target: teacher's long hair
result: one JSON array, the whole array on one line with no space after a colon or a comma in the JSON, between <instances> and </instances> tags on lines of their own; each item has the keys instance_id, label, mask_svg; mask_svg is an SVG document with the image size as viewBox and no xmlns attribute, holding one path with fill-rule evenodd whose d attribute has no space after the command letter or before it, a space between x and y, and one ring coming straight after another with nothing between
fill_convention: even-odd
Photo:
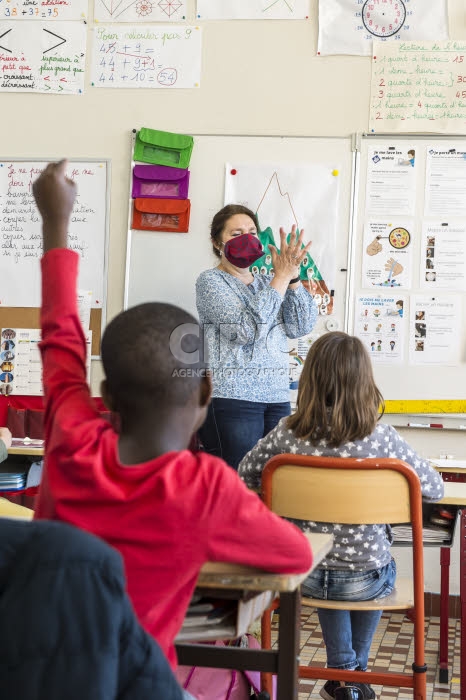
<instances>
[{"instance_id":1,"label":"teacher's long hair","mask_svg":"<svg viewBox=\"0 0 466 700\"><path fill-rule=\"evenodd\" d=\"M370 358L360 339L342 332L330 332L318 338L312 345L306 359L300 379L296 412L287 419L287 426L297 437L311 441L315 446L323 439L329 447L338 447L347 442L362 439L372 433L383 412L383 398L375 383Z\"/></svg>"}]
</instances>

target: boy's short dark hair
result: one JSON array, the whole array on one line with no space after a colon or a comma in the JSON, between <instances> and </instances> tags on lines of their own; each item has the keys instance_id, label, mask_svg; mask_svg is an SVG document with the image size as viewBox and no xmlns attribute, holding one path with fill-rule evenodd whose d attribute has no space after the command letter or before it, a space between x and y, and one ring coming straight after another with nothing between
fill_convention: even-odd
<instances>
[{"instance_id":1,"label":"boy's short dark hair","mask_svg":"<svg viewBox=\"0 0 466 700\"><path fill-rule=\"evenodd\" d=\"M203 353L198 321L189 313L174 305L153 302L139 305L122 312L111 321L103 335L101 352L108 390L113 400L115 410L122 413L142 405L160 404L160 408L185 405L194 391L198 389L207 367Z\"/></svg>"}]
</instances>

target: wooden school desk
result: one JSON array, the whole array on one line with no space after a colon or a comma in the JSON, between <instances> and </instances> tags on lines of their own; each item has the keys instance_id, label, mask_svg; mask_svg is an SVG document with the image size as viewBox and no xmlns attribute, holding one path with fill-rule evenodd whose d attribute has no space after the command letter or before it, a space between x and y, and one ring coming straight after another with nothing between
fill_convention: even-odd
<instances>
[{"instance_id":1,"label":"wooden school desk","mask_svg":"<svg viewBox=\"0 0 466 700\"><path fill-rule=\"evenodd\" d=\"M295 700L298 696L298 678L300 623L300 585L306 577L322 560L331 549L334 536L325 534L306 534L313 551L313 565L308 573L297 575L268 573L257 569L225 563L208 563L202 569L197 582L197 589L204 594L219 598L223 596L240 600L269 591L274 591L280 595L280 609L278 639L278 650L262 650L244 649L237 647L217 647L210 645L176 643L179 664L183 665L267 672L277 674L277 700ZM270 596L261 608L255 610L257 619L270 603Z\"/></svg>"}]
</instances>

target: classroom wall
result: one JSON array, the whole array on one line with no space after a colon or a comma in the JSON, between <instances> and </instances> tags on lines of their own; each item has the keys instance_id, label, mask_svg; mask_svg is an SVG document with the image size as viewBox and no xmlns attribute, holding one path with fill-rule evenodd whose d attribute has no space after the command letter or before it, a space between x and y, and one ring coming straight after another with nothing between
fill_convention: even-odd
<instances>
[{"instance_id":1,"label":"classroom wall","mask_svg":"<svg viewBox=\"0 0 466 700\"><path fill-rule=\"evenodd\" d=\"M112 169L107 320L122 310L128 211L131 130L142 126L188 133L325 136L344 136L367 130L371 63L370 57L316 57L318 0L311 0L310 20L306 21L243 21L203 22L203 53L201 87L193 90L108 89L90 88L88 76L83 96L3 93L1 97L3 126L0 140L2 157L49 158L110 158ZM450 29L452 38L466 38L465 15L462 0L450 0ZM418 449L425 455L439 453L435 435L424 432ZM427 590L439 590L435 567L427 567ZM92 388L97 395L101 374L100 363L93 361L92 366ZM187 22L195 24L194 0L190 0ZM190 236L200 236L204 242L206 232L190 231ZM92 31L92 13L89 22L88 57ZM459 445L457 457L465 457L464 449ZM452 584L453 593L458 590L457 579Z\"/></svg>"}]
</instances>

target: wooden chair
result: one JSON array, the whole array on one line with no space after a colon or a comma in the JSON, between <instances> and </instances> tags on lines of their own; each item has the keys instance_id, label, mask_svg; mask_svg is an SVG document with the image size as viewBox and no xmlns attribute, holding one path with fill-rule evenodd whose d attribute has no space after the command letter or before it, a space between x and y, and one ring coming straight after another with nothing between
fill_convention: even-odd
<instances>
[{"instance_id":1,"label":"wooden chair","mask_svg":"<svg viewBox=\"0 0 466 700\"><path fill-rule=\"evenodd\" d=\"M414 623L414 660L411 673L365 672L307 666L299 666L299 678L348 681L412 688L414 700L426 700L426 670L424 650L424 591L421 488L418 476L412 468L401 460L378 458L365 459L318 457L284 454L273 457L267 464L262 474L262 497L267 506L282 517L347 524L411 523L413 536L413 579L404 580L397 577L395 590L391 595L378 599L354 603L306 598L301 599L304 606L348 610L410 610L410 617ZM262 648L271 648L271 608L262 617ZM264 674L262 687L270 692L270 677Z\"/></svg>"}]
</instances>

